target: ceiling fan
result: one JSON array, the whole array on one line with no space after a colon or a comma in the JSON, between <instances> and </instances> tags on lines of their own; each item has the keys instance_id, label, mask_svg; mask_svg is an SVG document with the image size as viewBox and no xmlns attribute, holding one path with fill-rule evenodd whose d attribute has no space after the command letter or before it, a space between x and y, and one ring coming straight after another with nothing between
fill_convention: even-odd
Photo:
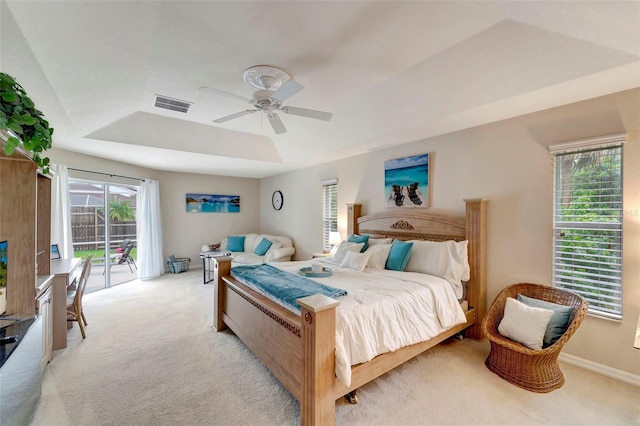
<instances>
[{"instance_id":1,"label":"ceiling fan","mask_svg":"<svg viewBox=\"0 0 640 426\"><path fill-rule=\"evenodd\" d=\"M303 89L303 86L296 82L284 71L275 67L262 65L250 67L243 72L243 81L258 90L254 92L251 99L210 87L201 87L202 90L235 98L253 105L257 109L249 109L216 119L213 123L223 123L239 117L261 111L265 113L276 134L281 134L287 131L277 111L287 114L328 121L332 118L332 113L290 106L284 106L283 102Z\"/></svg>"}]
</instances>

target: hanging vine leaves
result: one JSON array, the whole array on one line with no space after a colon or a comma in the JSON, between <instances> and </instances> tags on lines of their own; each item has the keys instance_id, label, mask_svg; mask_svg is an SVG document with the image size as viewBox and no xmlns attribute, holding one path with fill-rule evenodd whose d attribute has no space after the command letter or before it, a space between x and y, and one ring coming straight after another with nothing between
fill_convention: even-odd
<instances>
[{"instance_id":1,"label":"hanging vine leaves","mask_svg":"<svg viewBox=\"0 0 640 426\"><path fill-rule=\"evenodd\" d=\"M36 109L34 104L20 84L11 76L5 73L0 73L0 129L9 130L18 136L10 136L4 146L4 154L11 155L19 147L21 139L24 148L32 153L32 159L45 174L49 172L49 158L40 155L52 146L52 139L53 129L49 127L49 123L45 120L42 112Z\"/></svg>"}]
</instances>

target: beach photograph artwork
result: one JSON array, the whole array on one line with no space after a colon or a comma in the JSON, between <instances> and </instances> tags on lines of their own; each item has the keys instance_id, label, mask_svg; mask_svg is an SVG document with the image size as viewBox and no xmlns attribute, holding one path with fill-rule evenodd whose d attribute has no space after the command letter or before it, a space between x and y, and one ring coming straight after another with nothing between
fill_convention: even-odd
<instances>
[{"instance_id":1,"label":"beach photograph artwork","mask_svg":"<svg viewBox=\"0 0 640 426\"><path fill-rule=\"evenodd\" d=\"M385 161L385 207L401 207L424 208L429 207L429 154L418 155L389 160Z\"/></svg>"},{"instance_id":2,"label":"beach photograph artwork","mask_svg":"<svg viewBox=\"0 0 640 426\"><path fill-rule=\"evenodd\" d=\"M240 197L236 195L218 195L206 194L186 193L186 211L189 213L238 213L240 210Z\"/></svg>"}]
</instances>

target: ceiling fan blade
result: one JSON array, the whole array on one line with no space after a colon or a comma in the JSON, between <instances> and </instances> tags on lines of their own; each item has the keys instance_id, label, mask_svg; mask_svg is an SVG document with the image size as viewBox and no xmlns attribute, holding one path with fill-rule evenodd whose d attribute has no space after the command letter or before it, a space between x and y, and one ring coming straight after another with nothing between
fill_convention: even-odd
<instances>
[{"instance_id":1,"label":"ceiling fan blade","mask_svg":"<svg viewBox=\"0 0 640 426\"><path fill-rule=\"evenodd\" d=\"M239 117L253 113L259 111L257 110L246 110L220 118L217 119L212 122L216 123L223 123Z\"/></svg>"},{"instance_id":2,"label":"ceiling fan blade","mask_svg":"<svg viewBox=\"0 0 640 426\"><path fill-rule=\"evenodd\" d=\"M204 87L200 87L200 89L211 93L218 94L230 97L246 102L250 103L254 102L251 99L238 95L232 93L209 87L203 86Z\"/></svg>"},{"instance_id":3,"label":"ceiling fan blade","mask_svg":"<svg viewBox=\"0 0 640 426\"><path fill-rule=\"evenodd\" d=\"M276 134L281 134L286 132L287 131L279 116L275 113L271 113L267 115L267 117L273 128Z\"/></svg>"},{"instance_id":4,"label":"ceiling fan blade","mask_svg":"<svg viewBox=\"0 0 640 426\"><path fill-rule=\"evenodd\" d=\"M306 117L311 118L327 121L331 120L332 116L332 113L314 110L296 107L287 106L280 108L284 113Z\"/></svg>"},{"instance_id":5,"label":"ceiling fan blade","mask_svg":"<svg viewBox=\"0 0 640 426\"><path fill-rule=\"evenodd\" d=\"M281 103L290 97L301 91L304 87L298 83L291 79L289 79L277 90L272 94L270 98L278 101Z\"/></svg>"}]
</instances>

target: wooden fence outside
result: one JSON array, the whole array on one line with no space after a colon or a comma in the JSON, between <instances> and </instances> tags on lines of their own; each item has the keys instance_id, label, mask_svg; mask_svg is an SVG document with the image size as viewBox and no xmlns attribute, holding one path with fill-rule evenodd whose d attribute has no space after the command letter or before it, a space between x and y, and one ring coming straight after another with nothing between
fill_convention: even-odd
<instances>
[{"instance_id":1,"label":"wooden fence outside","mask_svg":"<svg viewBox=\"0 0 640 426\"><path fill-rule=\"evenodd\" d=\"M96 206L90 206L86 207L71 207L71 222L74 250L93 250L104 249L105 231L105 221L104 214ZM109 230L110 234L111 248L119 247L123 239L128 238L135 240L136 236L136 221L126 221L122 222L112 219Z\"/></svg>"}]
</instances>

